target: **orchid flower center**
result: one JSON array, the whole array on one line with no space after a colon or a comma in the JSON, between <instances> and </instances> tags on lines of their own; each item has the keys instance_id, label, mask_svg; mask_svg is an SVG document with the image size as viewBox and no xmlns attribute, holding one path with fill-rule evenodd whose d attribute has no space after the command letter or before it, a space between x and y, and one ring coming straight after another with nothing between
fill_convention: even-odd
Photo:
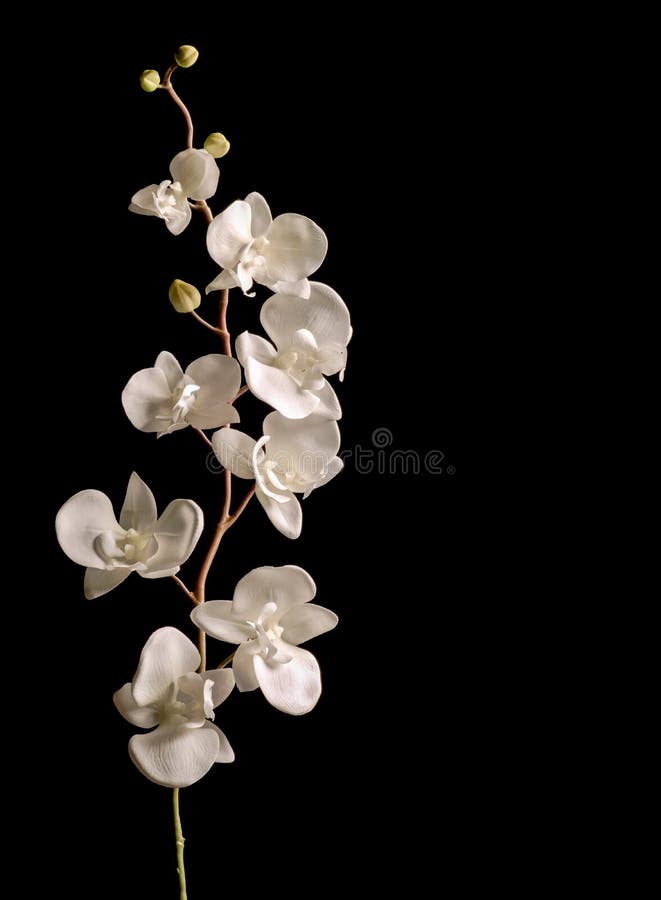
<instances>
[{"instance_id":1,"label":"orchid flower center","mask_svg":"<svg viewBox=\"0 0 661 900\"><path fill-rule=\"evenodd\" d=\"M298 349L289 348L279 353L274 362L275 366L287 372L298 381L302 381L311 368L312 368L318 363L317 356L311 353Z\"/></svg>"},{"instance_id":2,"label":"orchid flower center","mask_svg":"<svg viewBox=\"0 0 661 900\"><path fill-rule=\"evenodd\" d=\"M191 382L187 382L185 377L180 383L173 393L172 398L173 405L172 410L172 424L178 424L182 422L186 422L189 414L196 401L196 394L201 387Z\"/></svg>"},{"instance_id":3,"label":"orchid flower center","mask_svg":"<svg viewBox=\"0 0 661 900\"><path fill-rule=\"evenodd\" d=\"M213 682L209 679L204 679L197 672L180 676L170 687L170 690L160 705L159 716L161 722L176 718L184 720L189 727L200 727L207 718L214 720L213 699L212 701Z\"/></svg>"},{"instance_id":4,"label":"orchid flower center","mask_svg":"<svg viewBox=\"0 0 661 900\"><path fill-rule=\"evenodd\" d=\"M277 619L274 615L277 611L277 605L272 602L268 602L264 607L260 615L256 621L248 621L247 624L254 629L255 637L259 641L261 655L267 659L273 659L278 654L278 649L275 643L281 636L284 630L278 623Z\"/></svg>"},{"instance_id":5,"label":"orchid flower center","mask_svg":"<svg viewBox=\"0 0 661 900\"><path fill-rule=\"evenodd\" d=\"M125 561L129 563L141 560L144 551L152 538L152 534L144 534L137 532L134 528L128 529L123 537L117 539L117 547L122 553Z\"/></svg>"},{"instance_id":6,"label":"orchid flower center","mask_svg":"<svg viewBox=\"0 0 661 900\"><path fill-rule=\"evenodd\" d=\"M280 349L272 365L290 374L301 386L310 376L314 376L314 370L318 368L320 363L319 349L313 334L306 329L299 329L294 335L290 344Z\"/></svg>"},{"instance_id":7,"label":"orchid flower center","mask_svg":"<svg viewBox=\"0 0 661 900\"><path fill-rule=\"evenodd\" d=\"M269 243L268 239L264 236L254 238L248 246L244 254L243 263L246 267L257 268L265 265L265 260L263 253Z\"/></svg>"}]
</instances>

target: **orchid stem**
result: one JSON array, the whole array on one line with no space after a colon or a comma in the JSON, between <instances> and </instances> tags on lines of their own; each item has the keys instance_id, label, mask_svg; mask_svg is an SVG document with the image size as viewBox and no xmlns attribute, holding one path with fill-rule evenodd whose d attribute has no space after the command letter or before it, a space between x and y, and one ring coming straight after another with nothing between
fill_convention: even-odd
<instances>
[{"instance_id":1,"label":"orchid stem","mask_svg":"<svg viewBox=\"0 0 661 900\"><path fill-rule=\"evenodd\" d=\"M184 860L184 845L185 841L182 830L179 807L179 787L173 788L173 801L174 823L177 861L177 869L179 877L180 891L180 900L187 900L187 893Z\"/></svg>"},{"instance_id":2,"label":"orchid stem","mask_svg":"<svg viewBox=\"0 0 661 900\"><path fill-rule=\"evenodd\" d=\"M183 113L187 128L186 148L189 149L193 147L193 132L194 132L192 119L189 111L174 89L171 83L171 76L178 67L175 63L168 68L165 74L163 81L159 86L167 91L175 103Z\"/></svg>"},{"instance_id":3,"label":"orchid stem","mask_svg":"<svg viewBox=\"0 0 661 900\"><path fill-rule=\"evenodd\" d=\"M206 634L203 630L199 629L198 632L198 648L200 655L201 660L199 668L200 673L206 672Z\"/></svg>"},{"instance_id":4,"label":"orchid stem","mask_svg":"<svg viewBox=\"0 0 661 900\"><path fill-rule=\"evenodd\" d=\"M208 438L200 428L192 426L194 431L198 433L204 442L213 450L213 446L212 441Z\"/></svg>"},{"instance_id":5,"label":"orchid stem","mask_svg":"<svg viewBox=\"0 0 661 900\"><path fill-rule=\"evenodd\" d=\"M219 335L225 340L225 339L229 340L229 334L225 331L212 325L204 319L198 314L193 310L191 310L190 313L196 320L206 328Z\"/></svg>"},{"instance_id":6,"label":"orchid stem","mask_svg":"<svg viewBox=\"0 0 661 900\"><path fill-rule=\"evenodd\" d=\"M226 531L234 524L245 509L255 492L255 484L251 487L233 514L229 515L229 508L231 500L231 472L226 469L224 473L225 479L225 497L221 514L210 546L199 573L196 584L195 593L197 604L203 603L205 599L205 590L206 580L210 568L216 555L222 539Z\"/></svg>"},{"instance_id":7,"label":"orchid stem","mask_svg":"<svg viewBox=\"0 0 661 900\"><path fill-rule=\"evenodd\" d=\"M213 218L213 214L211 210L206 201L202 200L195 203L194 206L192 203L193 208L198 210L202 212L206 219L208 224L212 223Z\"/></svg>"},{"instance_id":8,"label":"orchid stem","mask_svg":"<svg viewBox=\"0 0 661 900\"><path fill-rule=\"evenodd\" d=\"M232 357L231 344L229 332L227 326L227 309L229 297L229 289L225 288L221 292L219 315L219 332L222 336L224 348L224 352L228 357Z\"/></svg>"},{"instance_id":9,"label":"orchid stem","mask_svg":"<svg viewBox=\"0 0 661 900\"><path fill-rule=\"evenodd\" d=\"M216 668L221 669L227 666L233 659L235 655L236 650L230 653Z\"/></svg>"},{"instance_id":10,"label":"orchid stem","mask_svg":"<svg viewBox=\"0 0 661 900\"><path fill-rule=\"evenodd\" d=\"M188 589L182 580L175 575L171 576L174 581L193 603L196 603L197 601L194 593Z\"/></svg>"}]
</instances>

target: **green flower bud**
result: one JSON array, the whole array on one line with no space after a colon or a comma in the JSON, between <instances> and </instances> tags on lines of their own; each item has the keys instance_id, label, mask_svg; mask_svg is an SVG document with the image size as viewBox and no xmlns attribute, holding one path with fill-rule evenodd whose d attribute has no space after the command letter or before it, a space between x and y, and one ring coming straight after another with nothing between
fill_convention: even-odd
<instances>
[{"instance_id":1,"label":"green flower bud","mask_svg":"<svg viewBox=\"0 0 661 900\"><path fill-rule=\"evenodd\" d=\"M161 79L159 74L156 70L148 69L143 71L140 77L140 85L143 91L148 92L153 92L159 87Z\"/></svg>"},{"instance_id":2,"label":"green flower bud","mask_svg":"<svg viewBox=\"0 0 661 900\"><path fill-rule=\"evenodd\" d=\"M220 158L227 154L230 148L230 143L224 135L218 131L209 135L204 142L204 148L213 158Z\"/></svg>"},{"instance_id":3,"label":"green flower bud","mask_svg":"<svg viewBox=\"0 0 661 900\"><path fill-rule=\"evenodd\" d=\"M175 310L180 313L189 313L198 307L201 302L201 297L200 293L196 287L179 279L175 279L171 284L169 290L169 298Z\"/></svg>"},{"instance_id":4,"label":"green flower bud","mask_svg":"<svg viewBox=\"0 0 661 900\"><path fill-rule=\"evenodd\" d=\"M188 45L182 45L176 50L174 55L175 61L179 67L186 68L192 66L197 61L199 54L198 50L194 46Z\"/></svg>"}]
</instances>

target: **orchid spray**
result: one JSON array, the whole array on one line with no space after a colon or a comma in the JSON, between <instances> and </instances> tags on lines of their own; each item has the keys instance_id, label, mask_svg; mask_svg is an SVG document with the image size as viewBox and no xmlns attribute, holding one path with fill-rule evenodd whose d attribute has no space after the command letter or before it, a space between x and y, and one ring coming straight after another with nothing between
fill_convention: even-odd
<instances>
[{"instance_id":1,"label":"orchid spray","mask_svg":"<svg viewBox=\"0 0 661 900\"><path fill-rule=\"evenodd\" d=\"M113 697L119 713L140 731L129 740L129 758L149 780L172 790L180 899L187 900L179 790L200 780L217 763L231 763L235 755L227 738L215 722L215 711L237 687L239 692L260 689L267 701L285 714L302 715L313 709L321 694L321 674L315 657L300 644L336 627L337 615L313 602L317 589L311 576L297 565L258 566L238 581L232 600L206 600L206 580L223 538L255 495L275 529L293 540L302 533L302 500L341 471L339 421L342 409L327 377L344 374L351 327L347 306L331 287L309 279L324 261L328 242L321 228L304 215L285 213L273 217L265 198L255 192L232 202L215 217L208 203L217 192L220 174L217 160L229 151L229 141L220 133L209 134L202 148L195 148L192 117L172 85L173 74L197 61L197 49L182 45L162 80L155 70L143 71L140 84L145 92L166 91L184 115L187 145L170 161L170 177L135 192L129 211L161 219L172 234L178 235L191 224L196 213L206 224L206 248L221 270L205 290L219 301L218 326L197 314L203 298L196 286L177 279L169 287L169 298L176 312L190 315L218 337L219 352L199 357L183 368L171 351L161 349L154 362L132 375L120 396L128 421L140 431L175 440L174 433L190 426L222 464L224 492L219 517L208 537L209 547L195 581L188 584L178 574L204 533L203 510L191 499L173 499L159 515L153 492L134 471L117 519L110 499L99 490L81 490L64 503L56 516L56 533L63 552L85 569L84 592L88 600L100 597L121 585L134 571L143 578L172 580L193 605L191 620L198 630L197 645L175 627L159 627L146 641L133 677ZM261 306L261 323L268 338L245 332L236 338L234 359L227 319L229 292L234 287L239 300L255 297L257 284L273 293ZM263 434L254 438L232 427L241 418L235 404L247 390L272 408L263 421ZM207 663L206 636L237 647L220 662ZM237 504L232 501L233 477L249 485Z\"/></svg>"}]
</instances>

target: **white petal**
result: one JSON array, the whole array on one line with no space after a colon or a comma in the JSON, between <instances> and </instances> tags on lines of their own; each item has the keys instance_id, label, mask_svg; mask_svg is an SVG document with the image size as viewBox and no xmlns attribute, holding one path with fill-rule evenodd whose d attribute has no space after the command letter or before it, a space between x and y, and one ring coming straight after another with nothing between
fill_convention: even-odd
<instances>
[{"instance_id":1,"label":"white petal","mask_svg":"<svg viewBox=\"0 0 661 900\"><path fill-rule=\"evenodd\" d=\"M151 532L157 519L157 510L156 503L153 493L137 473L133 472L129 481L126 494L119 521L122 528L126 530L132 528L139 532Z\"/></svg>"},{"instance_id":2,"label":"white petal","mask_svg":"<svg viewBox=\"0 0 661 900\"><path fill-rule=\"evenodd\" d=\"M280 504L263 493L261 489L257 488L255 493L270 520L277 530L290 539L299 538L302 527L302 510L299 502L292 493L288 502Z\"/></svg>"},{"instance_id":3,"label":"white petal","mask_svg":"<svg viewBox=\"0 0 661 900\"><path fill-rule=\"evenodd\" d=\"M283 294L292 297L306 299L310 297L311 290L309 281L306 277L295 282L277 281L272 281L266 285L276 294Z\"/></svg>"},{"instance_id":4,"label":"white petal","mask_svg":"<svg viewBox=\"0 0 661 900\"><path fill-rule=\"evenodd\" d=\"M154 525L154 535L158 542L158 551L147 561L148 571L143 573L143 577L152 578L168 575L186 561L192 552L202 532L204 521L202 509L193 501L186 499L176 499L169 504Z\"/></svg>"},{"instance_id":5,"label":"white petal","mask_svg":"<svg viewBox=\"0 0 661 900\"><path fill-rule=\"evenodd\" d=\"M114 693L113 700L116 707L122 716L132 724L142 728L152 728L158 724L158 715L155 707L151 706L138 706L135 702L132 691L132 687L131 683L127 683L119 690Z\"/></svg>"},{"instance_id":6,"label":"white petal","mask_svg":"<svg viewBox=\"0 0 661 900\"><path fill-rule=\"evenodd\" d=\"M253 284L253 275L256 275L256 271L253 265L244 263L241 260L236 267L235 274L239 285L246 296L254 296L254 293L248 293Z\"/></svg>"},{"instance_id":7,"label":"white petal","mask_svg":"<svg viewBox=\"0 0 661 900\"><path fill-rule=\"evenodd\" d=\"M263 425L264 433L271 437L266 451L269 458L290 458L295 462L301 459L307 472L311 465L321 468L322 462L337 454L340 444L340 432L336 423L315 414L301 421L289 419L276 412L266 415Z\"/></svg>"},{"instance_id":8,"label":"white petal","mask_svg":"<svg viewBox=\"0 0 661 900\"><path fill-rule=\"evenodd\" d=\"M139 214L162 217L156 203L156 195L159 188L159 184L152 184L136 192L131 199L129 211Z\"/></svg>"},{"instance_id":9,"label":"white petal","mask_svg":"<svg viewBox=\"0 0 661 900\"><path fill-rule=\"evenodd\" d=\"M329 382L324 379L322 387L315 392L320 403L315 410L315 415L332 420L339 420L342 416L342 410L335 392Z\"/></svg>"},{"instance_id":10,"label":"white petal","mask_svg":"<svg viewBox=\"0 0 661 900\"><path fill-rule=\"evenodd\" d=\"M190 148L177 154L173 159L170 165L170 170L173 180L180 183L186 196L198 201L205 200L213 196L216 192L219 179L219 168L214 158L205 150Z\"/></svg>"},{"instance_id":11,"label":"white petal","mask_svg":"<svg viewBox=\"0 0 661 900\"><path fill-rule=\"evenodd\" d=\"M132 425L143 432L162 432L166 431L171 422L172 403L170 390L163 372L156 368L148 368L139 371L130 378L122 393L121 398L122 405L127 416Z\"/></svg>"},{"instance_id":12,"label":"white petal","mask_svg":"<svg viewBox=\"0 0 661 900\"><path fill-rule=\"evenodd\" d=\"M208 601L194 608L191 613L191 618L195 625L209 635L219 640L234 644L239 644L253 638L255 634L254 629L245 623L245 617L241 619L233 613L232 601Z\"/></svg>"},{"instance_id":13,"label":"white petal","mask_svg":"<svg viewBox=\"0 0 661 900\"><path fill-rule=\"evenodd\" d=\"M133 680L133 699L140 706L156 704L168 698L171 685L181 676L194 672L200 664L200 655L194 644L178 629L168 626L155 631L147 641L142 651L137 671Z\"/></svg>"},{"instance_id":14,"label":"white petal","mask_svg":"<svg viewBox=\"0 0 661 900\"><path fill-rule=\"evenodd\" d=\"M245 197L245 201L250 205L252 214L252 222L251 229L253 237L259 237L265 235L272 222L272 215L269 207L266 201L262 195L256 192L253 192Z\"/></svg>"},{"instance_id":15,"label":"white petal","mask_svg":"<svg viewBox=\"0 0 661 900\"><path fill-rule=\"evenodd\" d=\"M229 403L220 403L213 406L209 406L202 411L193 409L187 417L190 425L205 430L219 428L227 424L232 424L240 422L240 416L237 410Z\"/></svg>"},{"instance_id":16,"label":"white petal","mask_svg":"<svg viewBox=\"0 0 661 900\"><path fill-rule=\"evenodd\" d=\"M228 740L223 732L212 722L206 721L204 724L204 728L214 730L218 737L219 743L218 750L214 761L218 763L229 763L235 760L235 754Z\"/></svg>"},{"instance_id":17,"label":"white petal","mask_svg":"<svg viewBox=\"0 0 661 900\"><path fill-rule=\"evenodd\" d=\"M208 679L213 683L212 692L212 705L215 709L224 702L232 691L235 685L235 676L231 669L224 668L206 671L201 673L201 677L205 683Z\"/></svg>"},{"instance_id":18,"label":"white petal","mask_svg":"<svg viewBox=\"0 0 661 900\"><path fill-rule=\"evenodd\" d=\"M317 362L323 374L328 375L333 375L343 371L346 368L347 354L346 348L338 343L328 343L320 346L317 356ZM343 376L339 379L343 381Z\"/></svg>"},{"instance_id":19,"label":"white petal","mask_svg":"<svg viewBox=\"0 0 661 900\"><path fill-rule=\"evenodd\" d=\"M275 281L295 282L308 276L318 268L326 255L327 247L327 240L323 231L309 218L296 214L284 214L276 218L268 230L269 245L265 247L263 253L270 278Z\"/></svg>"},{"instance_id":20,"label":"white petal","mask_svg":"<svg viewBox=\"0 0 661 900\"><path fill-rule=\"evenodd\" d=\"M252 239L251 226L251 206L244 201L235 201L221 213L212 220L207 231L207 248L211 258L222 267L234 269L240 260L242 251Z\"/></svg>"},{"instance_id":21,"label":"white petal","mask_svg":"<svg viewBox=\"0 0 661 900\"><path fill-rule=\"evenodd\" d=\"M205 291L206 294L218 290L231 288L239 285L239 280L231 269L225 269L211 282L206 286Z\"/></svg>"},{"instance_id":22,"label":"white petal","mask_svg":"<svg viewBox=\"0 0 661 900\"><path fill-rule=\"evenodd\" d=\"M266 301L261 309L260 320L266 332L279 348L290 341L292 333L300 329L307 329L312 333L320 347L327 344L338 344L345 347L351 335L350 315L345 303L333 289L319 282L310 282L311 292L308 300L290 296L285 293L277 294Z\"/></svg>"},{"instance_id":23,"label":"white petal","mask_svg":"<svg viewBox=\"0 0 661 900\"><path fill-rule=\"evenodd\" d=\"M265 660L261 655L254 657L254 669L260 687L269 703L279 710L292 715L301 715L310 711L316 704L321 694L321 678L318 664L312 653L279 640L274 642L281 652L291 657L291 661L287 663L277 663Z\"/></svg>"},{"instance_id":24,"label":"white petal","mask_svg":"<svg viewBox=\"0 0 661 900\"><path fill-rule=\"evenodd\" d=\"M255 477L252 461L252 457L256 442L247 435L234 429L225 428L215 432L212 437L213 448L220 463L238 477L247 479L251 479Z\"/></svg>"},{"instance_id":25,"label":"white petal","mask_svg":"<svg viewBox=\"0 0 661 900\"><path fill-rule=\"evenodd\" d=\"M260 336L244 331L236 338L235 345L236 354L242 366L245 366L248 359L252 358L264 364L269 364L274 361L277 355L275 348L270 343Z\"/></svg>"},{"instance_id":26,"label":"white petal","mask_svg":"<svg viewBox=\"0 0 661 900\"><path fill-rule=\"evenodd\" d=\"M294 419L303 419L315 411L319 403L317 396L313 393L300 387L291 375L281 369L271 365L265 365L253 358L249 358L245 364L245 374L247 383L252 393L264 402L273 407L285 416Z\"/></svg>"},{"instance_id":27,"label":"white petal","mask_svg":"<svg viewBox=\"0 0 661 900\"><path fill-rule=\"evenodd\" d=\"M237 689L241 692L255 690L259 685L255 674L253 662L255 656L259 651L259 644L257 639L249 642L240 644L235 652L232 665L232 669L235 676Z\"/></svg>"},{"instance_id":28,"label":"white petal","mask_svg":"<svg viewBox=\"0 0 661 900\"><path fill-rule=\"evenodd\" d=\"M306 489L303 495L303 499L307 498L313 490L327 483L340 473L344 467L344 463L339 457L335 457L330 459L326 468L322 475L312 484Z\"/></svg>"},{"instance_id":29,"label":"white petal","mask_svg":"<svg viewBox=\"0 0 661 900\"><path fill-rule=\"evenodd\" d=\"M280 620L279 624L283 629L282 640L290 644L298 645L335 628L338 622L338 618L336 614L326 608L310 603L291 607Z\"/></svg>"},{"instance_id":30,"label":"white petal","mask_svg":"<svg viewBox=\"0 0 661 900\"><path fill-rule=\"evenodd\" d=\"M84 580L84 594L87 599L93 599L104 595L124 581L131 573L132 569L128 567L119 567L108 569L100 569L90 567L86 569Z\"/></svg>"},{"instance_id":31,"label":"white petal","mask_svg":"<svg viewBox=\"0 0 661 900\"><path fill-rule=\"evenodd\" d=\"M64 553L75 562L81 565L96 568L104 568L107 562L99 556L94 548L94 543L97 537L104 532L112 532L119 538L125 533L116 521L111 502L107 496L98 490L82 490L65 502L57 514L55 524L57 538Z\"/></svg>"},{"instance_id":32,"label":"white petal","mask_svg":"<svg viewBox=\"0 0 661 900\"><path fill-rule=\"evenodd\" d=\"M190 222L191 218L191 209L184 197L183 201L165 218L166 226L171 233L175 235L180 235Z\"/></svg>"},{"instance_id":33,"label":"white petal","mask_svg":"<svg viewBox=\"0 0 661 900\"><path fill-rule=\"evenodd\" d=\"M295 606L308 603L316 594L316 583L305 570L295 565L286 565L277 567L267 566L255 568L248 573L237 583L233 598L233 610L237 618L253 621L257 620L267 603L274 603L280 616Z\"/></svg>"},{"instance_id":34,"label":"white petal","mask_svg":"<svg viewBox=\"0 0 661 900\"><path fill-rule=\"evenodd\" d=\"M189 728L180 725L164 724L147 734L134 735L129 742L129 753L135 765L149 780L166 787L184 787L193 784L205 775L211 768L216 760L219 748L219 738L215 729L203 727L197 728Z\"/></svg>"},{"instance_id":35,"label":"white petal","mask_svg":"<svg viewBox=\"0 0 661 900\"><path fill-rule=\"evenodd\" d=\"M219 427L229 421L238 421L238 414L227 408L226 404L236 396L241 384L241 369L236 360L221 354L210 354L197 359L187 367L186 373L200 389L195 396L195 403L188 418L191 424L198 427L213 428ZM224 421L214 421L220 416Z\"/></svg>"},{"instance_id":36,"label":"white petal","mask_svg":"<svg viewBox=\"0 0 661 900\"><path fill-rule=\"evenodd\" d=\"M161 351L157 357L155 363L155 367L163 372L171 393L175 391L179 385L183 377L184 373L178 361L170 351Z\"/></svg>"}]
</instances>

